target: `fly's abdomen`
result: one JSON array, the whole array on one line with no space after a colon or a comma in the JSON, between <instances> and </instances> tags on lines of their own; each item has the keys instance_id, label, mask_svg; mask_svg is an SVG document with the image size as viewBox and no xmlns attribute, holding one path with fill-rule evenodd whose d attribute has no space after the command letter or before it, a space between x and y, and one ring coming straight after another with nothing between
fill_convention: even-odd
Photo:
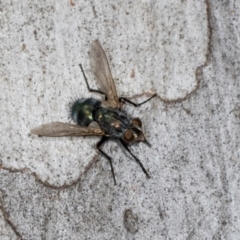
<instances>
[{"instance_id":1,"label":"fly's abdomen","mask_svg":"<svg viewBox=\"0 0 240 240\"><path fill-rule=\"evenodd\" d=\"M76 101L71 105L70 112L71 118L78 124L82 126L88 126L90 123L94 121L93 117L93 113L101 104L101 102L97 100L92 98L87 98L89 99L80 99Z\"/></svg>"}]
</instances>

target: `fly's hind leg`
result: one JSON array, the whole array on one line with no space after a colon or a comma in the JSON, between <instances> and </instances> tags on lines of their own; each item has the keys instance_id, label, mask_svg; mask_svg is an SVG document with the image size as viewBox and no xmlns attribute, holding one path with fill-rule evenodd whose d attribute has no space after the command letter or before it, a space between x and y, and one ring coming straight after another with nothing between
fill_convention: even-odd
<instances>
[{"instance_id":1,"label":"fly's hind leg","mask_svg":"<svg viewBox=\"0 0 240 240\"><path fill-rule=\"evenodd\" d=\"M126 144L121 138L120 141L124 147L131 155L136 161L140 166L143 172L144 172L148 179L149 177L150 179L150 176L139 159L132 153Z\"/></svg>"},{"instance_id":2,"label":"fly's hind leg","mask_svg":"<svg viewBox=\"0 0 240 240\"><path fill-rule=\"evenodd\" d=\"M88 89L90 93L91 92L94 92L105 95L105 98L107 101L106 97L107 98L106 94L103 92L99 90L91 89L88 83L88 81L84 71L81 64L79 64L79 66L81 70L85 81Z\"/></svg>"},{"instance_id":3,"label":"fly's hind leg","mask_svg":"<svg viewBox=\"0 0 240 240\"><path fill-rule=\"evenodd\" d=\"M103 143L107 140L108 140L108 137L104 136L103 136L99 142L97 144L97 148L100 153L109 161L110 165L113 178L114 182L115 186L116 185L116 181L115 177L114 170L112 162L112 158L110 157L100 148Z\"/></svg>"},{"instance_id":4,"label":"fly's hind leg","mask_svg":"<svg viewBox=\"0 0 240 240\"><path fill-rule=\"evenodd\" d=\"M154 94L149 98L141 103L135 103L128 99L123 97L120 97L119 100L121 102L125 101L126 102L127 102L132 105L136 107L138 107L144 104L149 101L156 96L156 93Z\"/></svg>"}]
</instances>

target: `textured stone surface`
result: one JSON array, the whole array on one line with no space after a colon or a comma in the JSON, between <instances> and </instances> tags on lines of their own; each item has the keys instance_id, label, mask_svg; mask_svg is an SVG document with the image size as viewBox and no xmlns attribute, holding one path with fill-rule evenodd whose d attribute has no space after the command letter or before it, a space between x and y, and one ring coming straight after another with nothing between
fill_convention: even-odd
<instances>
[{"instance_id":1,"label":"textured stone surface","mask_svg":"<svg viewBox=\"0 0 240 240\"><path fill-rule=\"evenodd\" d=\"M0 2L0 79L1 83L0 106L0 127L1 131L0 148L0 239L240 239L240 188L240 142L239 138L240 124L239 45L240 2L234 1L153 1L147 0L127 2L123 1L81 1L4 1ZM88 92L78 64L82 63L88 74L90 69L88 55L90 43L98 38L108 57L119 96L133 96L134 101L143 101L148 93L157 92L156 98L137 109L127 105L125 109L131 116L140 116L152 148L140 144L130 147L152 175L148 180L133 159L115 142L105 143L104 150L112 157L118 186L114 186L108 162L97 153L94 147L99 138L39 138L29 135L30 129L43 123L54 121L69 122L67 105L72 99L91 96L101 100L101 96ZM89 74L90 87L97 87Z\"/></svg>"}]
</instances>

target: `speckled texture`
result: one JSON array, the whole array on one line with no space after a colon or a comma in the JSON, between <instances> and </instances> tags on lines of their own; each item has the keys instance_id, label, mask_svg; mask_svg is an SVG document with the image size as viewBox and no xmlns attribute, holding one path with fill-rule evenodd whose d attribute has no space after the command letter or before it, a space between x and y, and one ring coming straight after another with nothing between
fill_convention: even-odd
<instances>
[{"instance_id":1,"label":"speckled texture","mask_svg":"<svg viewBox=\"0 0 240 240\"><path fill-rule=\"evenodd\" d=\"M41 1L0 1L0 87L0 127L1 131L0 146L0 239L182 239L240 239L240 188L240 144L239 136L240 128L239 43L240 3L236 1L153 1L147 0L127 2L123 1ZM69 122L67 104L76 98L89 97L102 97L88 92L78 64L82 63L88 75L91 87L97 87L90 76L88 54L90 43L98 37L108 57L119 96L134 96L133 101L143 101L147 96L137 94L157 92L157 97L139 108L126 105L125 110L131 115L142 119L145 132L152 145L151 149L142 143L131 148L151 174L151 178L147 179L135 161L115 142L108 142L104 147L105 151L115 158L113 162L118 186L114 186L108 161L97 154L94 147L99 138L38 138L29 134L30 129L44 123L54 121Z\"/></svg>"}]
</instances>

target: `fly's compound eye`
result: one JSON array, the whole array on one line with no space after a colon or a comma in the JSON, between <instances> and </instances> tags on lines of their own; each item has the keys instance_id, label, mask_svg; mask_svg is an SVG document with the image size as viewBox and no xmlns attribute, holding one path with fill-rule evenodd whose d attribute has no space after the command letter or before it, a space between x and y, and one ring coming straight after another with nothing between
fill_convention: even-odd
<instances>
[{"instance_id":1,"label":"fly's compound eye","mask_svg":"<svg viewBox=\"0 0 240 240\"><path fill-rule=\"evenodd\" d=\"M126 129L123 135L123 139L126 143L130 143L135 139L134 136L133 132L131 130L127 129L127 131Z\"/></svg>"},{"instance_id":2,"label":"fly's compound eye","mask_svg":"<svg viewBox=\"0 0 240 240\"><path fill-rule=\"evenodd\" d=\"M142 128L142 123L140 119L138 118L133 118L131 122L134 126L136 126L140 128Z\"/></svg>"}]
</instances>

